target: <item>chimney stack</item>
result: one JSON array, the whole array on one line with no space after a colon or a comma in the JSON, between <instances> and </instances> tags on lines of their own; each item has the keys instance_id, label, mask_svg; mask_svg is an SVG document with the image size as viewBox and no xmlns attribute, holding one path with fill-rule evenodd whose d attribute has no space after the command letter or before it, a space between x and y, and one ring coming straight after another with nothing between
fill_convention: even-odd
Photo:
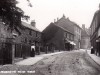
<instances>
[{"instance_id":1,"label":"chimney stack","mask_svg":"<svg viewBox=\"0 0 100 75\"><path fill-rule=\"evenodd\" d=\"M56 21L56 19L54 19L54 24Z\"/></svg>"},{"instance_id":2,"label":"chimney stack","mask_svg":"<svg viewBox=\"0 0 100 75\"><path fill-rule=\"evenodd\" d=\"M85 31L85 24L82 24L82 27Z\"/></svg>"},{"instance_id":3,"label":"chimney stack","mask_svg":"<svg viewBox=\"0 0 100 75\"><path fill-rule=\"evenodd\" d=\"M57 22L59 20L58 16L57 18Z\"/></svg>"},{"instance_id":4,"label":"chimney stack","mask_svg":"<svg viewBox=\"0 0 100 75\"><path fill-rule=\"evenodd\" d=\"M63 13L63 18L66 18L64 14Z\"/></svg>"},{"instance_id":5,"label":"chimney stack","mask_svg":"<svg viewBox=\"0 0 100 75\"><path fill-rule=\"evenodd\" d=\"M31 26L35 27L36 23L35 20L32 20L31 22Z\"/></svg>"}]
</instances>

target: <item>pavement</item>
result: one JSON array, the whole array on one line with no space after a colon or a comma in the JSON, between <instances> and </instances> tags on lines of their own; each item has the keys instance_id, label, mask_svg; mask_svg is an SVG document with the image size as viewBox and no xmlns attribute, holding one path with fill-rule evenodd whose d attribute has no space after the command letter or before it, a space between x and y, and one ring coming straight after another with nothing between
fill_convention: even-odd
<instances>
[{"instance_id":1,"label":"pavement","mask_svg":"<svg viewBox=\"0 0 100 75\"><path fill-rule=\"evenodd\" d=\"M100 57L95 55L96 54L91 54L91 50L83 49L79 49L82 51L86 51L86 52L90 57L91 58L92 58L94 62L98 64L100 67Z\"/></svg>"},{"instance_id":2,"label":"pavement","mask_svg":"<svg viewBox=\"0 0 100 75\"><path fill-rule=\"evenodd\" d=\"M95 55L96 54L91 54L91 50L88 50L86 51L91 58L100 66L100 57Z\"/></svg>"},{"instance_id":3,"label":"pavement","mask_svg":"<svg viewBox=\"0 0 100 75\"><path fill-rule=\"evenodd\" d=\"M15 65L33 65L45 57L57 54L63 53L63 50L62 52L58 52L47 54L42 54L34 57L30 57L26 59L15 63Z\"/></svg>"}]
</instances>

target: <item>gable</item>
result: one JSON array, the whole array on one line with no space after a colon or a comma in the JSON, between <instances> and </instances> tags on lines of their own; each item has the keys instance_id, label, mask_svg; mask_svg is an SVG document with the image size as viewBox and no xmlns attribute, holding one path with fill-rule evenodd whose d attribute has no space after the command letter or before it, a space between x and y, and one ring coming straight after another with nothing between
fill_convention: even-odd
<instances>
[{"instance_id":1,"label":"gable","mask_svg":"<svg viewBox=\"0 0 100 75\"><path fill-rule=\"evenodd\" d=\"M42 38L45 40L49 40L54 37L57 31L58 31L58 27L55 25L53 24L55 23L50 23L49 26L42 31L43 35Z\"/></svg>"},{"instance_id":2,"label":"gable","mask_svg":"<svg viewBox=\"0 0 100 75\"><path fill-rule=\"evenodd\" d=\"M69 19L63 18L62 18L56 22L55 25L56 25L63 29L63 30L71 33L74 34L74 25L73 27L74 23L72 23Z\"/></svg>"}]
</instances>

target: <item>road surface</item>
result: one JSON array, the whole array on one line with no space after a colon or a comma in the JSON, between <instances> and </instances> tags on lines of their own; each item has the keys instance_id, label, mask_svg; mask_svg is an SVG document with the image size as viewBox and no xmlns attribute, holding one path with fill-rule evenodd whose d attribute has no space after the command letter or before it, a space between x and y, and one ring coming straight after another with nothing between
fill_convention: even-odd
<instances>
[{"instance_id":1,"label":"road surface","mask_svg":"<svg viewBox=\"0 0 100 75\"><path fill-rule=\"evenodd\" d=\"M39 61L37 68L39 69L35 72L38 73L35 75L100 75L100 67L90 58L89 57L85 52L81 51L69 51L71 52L66 52L58 55L52 56L48 58L46 58L40 62Z\"/></svg>"},{"instance_id":2,"label":"road surface","mask_svg":"<svg viewBox=\"0 0 100 75\"><path fill-rule=\"evenodd\" d=\"M15 71L17 72L15 73L12 72L12 75L100 75L100 66L99 66L83 51L65 51L64 53L56 54L57 55L52 55L48 57L46 57L40 61L33 65L29 66L12 65L3 67L4 68L0 68L0 71ZM5 74L1 73L3 74L0 74L1 75L5 75ZM6 75L9 75L7 73Z\"/></svg>"}]
</instances>

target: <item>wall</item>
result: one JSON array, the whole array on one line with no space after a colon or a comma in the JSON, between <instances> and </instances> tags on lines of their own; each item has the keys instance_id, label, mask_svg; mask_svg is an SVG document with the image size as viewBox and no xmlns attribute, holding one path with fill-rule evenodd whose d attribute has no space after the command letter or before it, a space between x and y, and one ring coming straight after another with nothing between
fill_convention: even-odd
<instances>
[{"instance_id":1,"label":"wall","mask_svg":"<svg viewBox=\"0 0 100 75\"><path fill-rule=\"evenodd\" d=\"M90 48L90 41L89 37L82 37L81 44L81 49L86 49Z\"/></svg>"},{"instance_id":2,"label":"wall","mask_svg":"<svg viewBox=\"0 0 100 75\"><path fill-rule=\"evenodd\" d=\"M47 42L50 43L54 43L56 47L55 49L58 50L64 50L65 49L64 44L64 32L60 27L59 29L57 26L58 30L54 36L55 37L51 37L53 38Z\"/></svg>"},{"instance_id":3,"label":"wall","mask_svg":"<svg viewBox=\"0 0 100 75\"><path fill-rule=\"evenodd\" d=\"M75 37L74 35L74 41L76 45L75 44L75 49L79 49L80 47L81 35L81 29L77 26L75 24L74 29L74 33Z\"/></svg>"}]
</instances>

